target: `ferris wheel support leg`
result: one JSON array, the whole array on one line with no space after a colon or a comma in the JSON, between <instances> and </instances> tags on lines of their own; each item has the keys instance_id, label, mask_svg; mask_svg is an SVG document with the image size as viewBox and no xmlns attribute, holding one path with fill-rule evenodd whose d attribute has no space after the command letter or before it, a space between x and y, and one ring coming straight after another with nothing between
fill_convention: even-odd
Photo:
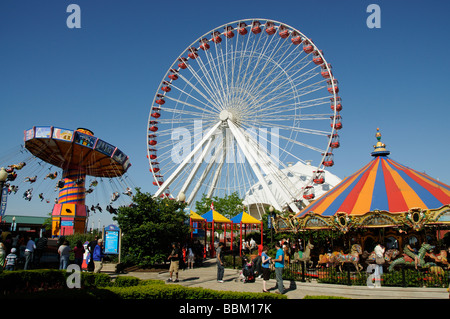
<instances>
[{"instance_id":1,"label":"ferris wheel support leg","mask_svg":"<svg viewBox=\"0 0 450 319\"><path fill-rule=\"evenodd\" d=\"M216 187L218 180L219 177L222 171L222 166L223 168L224 160L220 161L219 166L216 171L213 177L212 183L211 183L207 194L207 198L211 198Z\"/></svg>"},{"instance_id":2,"label":"ferris wheel support leg","mask_svg":"<svg viewBox=\"0 0 450 319\"><path fill-rule=\"evenodd\" d=\"M203 160L210 150L212 145L212 141L214 140L214 136L212 136L207 142L200 156L196 161L194 168L191 171L188 177L182 187L180 191L181 192L186 193L186 191L190 185L194 176L195 176L199 168L203 161Z\"/></svg>"},{"instance_id":3,"label":"ferris wheel support leg","mask_svg":"<svg viewBox=\"0 0 450 319\"><path fill-rule=\"evenodd\" d=\"M208 175L210 171L216 160L217 154L216 152L213 157L211 159L206 168L203 172L199 180L196 184L192 192L191 192L187 201L188 204L191 204L193 200L196 196L203 182Z\"/></svg>"},{"instance_id":4,"label":"ferris wheel support leg","mask_svg":"<svg viewBox=\"0 0 450 319\"><path fill-rule=\"evenodd\" d=\"M179 174L185 167L190 161L195 154L200 150L205 142L206 141L211 138L211 137L222 123L220 120L218 123L213 126L210 130L203 138L200 143L197 144L194 148L189 155L187 155L180 165L177 168L172 174L163 184L154 195L154 197L159 197L170 185L176 178Z\"/></svg>"},{"instance_id":5,"label":"ferris wheel support leg","mask_svg":"<svg viewBox=\"0 0 450 319\"><path fill-rule=\"evenodd\" d=\"M266 174L272 174L273 177L272 182L276 184L279 192L283 198L292 210L296 213L301 212L297 206L294 202L289 190L288 187L295 191L295 186L291 183L287 176L280 171L271 161L265 152L265 150L258 147L252 147L251 153L254 154L255 161L259 163L264 163L264 167L266 170ZM256 141L252 140L252 144L248 144L251 146L258 145Z\"/></svg>"},{"instance_id":6,"label":"ferris wheel support leg","mask_svg":"<svg viewBox=\"0 0 450 319\"><path fill-rule=\"evenodd\" d=\"M278 211L282 211L282 208L271 191L260 170L257 163L247 148L246 144L245 139L242 134L232 121L227 120L228 125L238 144L248 161L252 169L257 177L263 188L269 200L271 205Z\"/></svg>"},{"instance_id":7,"label":"ferris wheel support leg","mask_svg":"<svg viewBox=\"0 0 450 319\"><path fill-rule=\"evenodd\" d=\"M213 193L216 188L219 177L222 172L223 164L225 163L226 155L226 141L227 135L223 129L222 134L223 132L222 139L222 147L221 160L219 164L219 166L214 175L207 194L207 198L212 198Z\"/></svg>"}]
</instances>

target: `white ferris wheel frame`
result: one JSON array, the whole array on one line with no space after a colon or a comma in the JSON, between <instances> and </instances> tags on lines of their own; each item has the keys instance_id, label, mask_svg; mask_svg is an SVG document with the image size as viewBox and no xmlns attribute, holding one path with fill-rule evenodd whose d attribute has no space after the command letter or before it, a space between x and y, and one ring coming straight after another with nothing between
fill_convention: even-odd
<instances>
[{"instance_id":1,"label":"white ferris wheel frame","mask_svg":"<svg viewBox=\"0 0 450 319\"><path fill-rule=\"evenodd\" d=\"M299 188L295 186L267 155L266 150L256 147L256 143L249 134L244 134L243 128L239 126L239 122L233 118L234 114L226 109L217 109L215 116L219 115L216 121L212 122L210 128L193 149L163 183L158 182L159 187L154 196L156 197L169 195L168 189L186 167L189 162L195 157L196 164L191 169L180 190L184 194L194 180L200 166L214 143L214 133L224 128L228 128L248 162L263 189L266 198L275 209L281 211L288 207L295 213L300 212L297 202L302 201L305 206L310 201L302 197L305 188ZM204 34L189 45L181 54L189 54L191 48L196 48L200 53L202 48L198 44L203 39L208 39L207 43L215 44L209 36L215 32L226 41L225 33L230 30L237 32L242 22L247 23L246 27L250 32L254 21L260 21L261 30L265 30L272 23L276 30L274 36L283 28L289 29L289 39L294 33L302 38L300 45L307 41L313 46L315 54L320 56L324 62L320 65L328 72L328 82L337 83L331 71L331 67L326 60L321 50L307 37L303 33L289 25L273 20L257 18L238 20L224 24ZM331 131L317 133L328 136L328 143L322 153L322 158L315 172L318 172L324 168L324 159L330 154L331 140L336 134L335 123L340 117L337 107L337 96L336 86L332 84L330 94L332 106ZM213 160L208 165L197 180L193 190L187 196L186 202L190 205L195 198L199 189L210 172ZM175 74L188 82L187 78L183 78L181 67L173 67L183 58L189 70L189 57L184 58L180 55L165 74L162 82L166 82L170 85L173 81L168 79L169 74ZM152 148L147 145L147 155L149 159L150 171L155 181L160 181L160 175L155 169L159 169L159 162L153 161L150 157ZM210 198L213 194L223 165L223 161L217 167L206 195ZM282 198L282 202L276 199L263 175L271 174L273 182ZM158 88L153 99L153 103L159 99L177 100L162 92ZM150 110L147 131L147 135L151 136L150 128L155 121ZM293 140L288 136L278 136L290 142L313 148L307 144ZM216 95L217 100L223 100L226 96L220 96L220 93L227 94L219 90L215 93L209 91L209 95ZM307 181L306 185L313 185L314 175ZM191 88L199 94L203 94L194 84ZM221 155L217 153L213 156L226 156L224 147ZM199 107L189 103L191 107ZM310 134L316 134L312 129ZM165 111L163 106L160 111ZM220 33L220 29L226 30Z\"/></svg>"}]
</instances>

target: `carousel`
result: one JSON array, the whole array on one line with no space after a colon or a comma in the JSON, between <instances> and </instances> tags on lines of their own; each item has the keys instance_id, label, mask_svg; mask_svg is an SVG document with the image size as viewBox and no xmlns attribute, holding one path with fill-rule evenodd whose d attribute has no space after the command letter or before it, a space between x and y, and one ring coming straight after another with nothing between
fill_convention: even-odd
<instances>
[{"instance_id":1,"label":"carousel","mask_svg":"<svg viewBox=\"0 0 450 319\"><path fill-rule=\"evenodd\" d=\"M373 159L366 165L340 182L331 190L313 202L296 215L278 216L273 220L274 227L277 232L292 232L299 233L311 230L330 230L340 235L348 249L356 245L360 247L360 252L372 252L377 243L383 244L387 250L399 250L402 254L407 247L415 246L418 251L427 244L435 250L445 248L445 252L448 247L448 243L444 237L450 228L450 186L443 183L423 173L402 165L389 157L390 153L381 141L381 134L378 128L376 135L377 142L371 155ZM431 248L425 252L432 254Z\"/></svg>"}]
</instances>

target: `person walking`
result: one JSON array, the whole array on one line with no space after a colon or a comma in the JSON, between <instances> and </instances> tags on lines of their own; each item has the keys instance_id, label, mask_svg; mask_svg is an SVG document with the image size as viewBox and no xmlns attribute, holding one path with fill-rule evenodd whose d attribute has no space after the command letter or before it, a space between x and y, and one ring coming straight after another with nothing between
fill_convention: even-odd
<instances>
[{"instance_id":1,"label":"person walking","mask_svg":"<svg viewBox=\"0 0 450 319\"><path fill-rule=\"evenodd\" d=\"M172 245L172 251L168 258L169 261L170 259L170 265L169 272L170 276L167 282L174 282L178 282L179 261L180 257L180 251L177 245L177 243L173 242ZM174 272L175 272L176 277L175 281L174 281L172 277Z\"/></svg>"},{"instance_id":2,"label":"person walking","mask_svg":"<svg viewBox=\"0 0 450 319\"><path fill-rule=\"evenodd\" d=\"M223 283L224 270L223 253L223 247L224 245L221 241L216 251L217 265L217 282L219 283Z\"/></svg>"},{"instance_id":3,"label":"person walking","mask_svg":"<svg viewBox=\"0 0 450 319\"><path fill-rule=\"evenodd\" d=\"M3 269L5 265L5 261L7 256L7 253L6 248L3 242L0 241L0 269Z\"/></svg>"},{"instance_id":4,"label":"person walking","mask_svg":"<svg viewBox=\"0 0 450 319\"><path fill-rule=\"evenodd\" d=\"M73 250L74 252L75 265L76 263L80 268L81 269L83 261L83 258L85 250L80 240L78 241L77 241L76 245Z\"/></svg>"},{"instance_id":5,"label":"person walking","mask_svg":"<svg viewBox=\"0 0 450 319\"><path fill-rule=\"evenodd\" d=\"M63 243L58 249L58 253L60 256L60 264L59 269L62 270L63 270L67 269L69 263L70 249L69 242L66 240L65 239Z\"/></svg>"},{"instance_id":6,"label":"person walking","mask_svg":"<svg viewBox=\"0 0 450 319\"><path fill-rule=\"evenodd\" d=\"M375 288L381 288L381 277L383 273L383 264L385 263L384 252L385 254L385 249L379 242L374 249L376 258L376 264L374 276L375 276Z\"/></svg>"},{"instance_id":7,"label":"person walking","mask_svg":"<svg viewBox=\"0 0 450 319\"><path fill-rule=\"evenodd\" d=\"M101 270L103 266L102 261L103 256L102 247L103 240L100 238L99 240L98 238L97 244L94 249L93 255L93 259L95 268L94 269L94 273L100 273Z\"/></svg>"},{"instance_id":8,"label":"person walking","mask_svg":"<svg viewBox=\"0 0 450 319\"><path fill-rule=\"evenodd\" d=\"M264 246L262 250L261 256L262 260L261 266L262 268L263 282L263 292L265 293L269 292L266 288L266 283L270 278L270 264L271 256L270 258L267 254L268 248L267 246Z\"/></svg>"},{"instance_id":9,"label":"person walking","mask_svg":"<svg viewBox=\"0 0 450 319\"><path fill-rule=\"evenodd\" d=\"M38 266L40 265L40 261L42 257L44 251L47 246L48 242L47 238L43 236L41 236L37 241L36 245L35 256L35 261Z\"/></svg>"},{"instance_id":10,"label":"person walking","mask_svg":"<svg viewBox=\"0 0 450 319\"><path fill-rule=\"evenodd\" d=\"M188 246L187 255L187 263L188 269L193 269L193 267L195 256L191 245Z\"/></svg>"},{"instance_id":11,"label":"person walking","mask_svg":"<svg viewBox=\"0 0 450 319\"><path fill-rule=\"evenodd\" d=\"M276 243L275 246L277 250L275 259L272 260L275 262L275 272L278 290L278 291L275 292L279 294L284 294L285 290L284 290L282 274L283 274L284 265L285 257L284 252L279 243Z\"/></svg>"},{"instance_id":12,"label":"person walking","mask_svg":"<svg viewBox=\"0 0 450 319\"><path fill-rule=\"evenodd\" d=\"M14 271L16 266L17 258L18 258L16 254L16 248L11 248L11 252L6 257L6 270L10 271Z\"/></svg>"},{"instance_id":13,"label":"person walking","mask_svg":"<svg viewBox=\"0 0 450 319\"><path fill-rule=\"evenodd\" d=\"M30 262L34 261L33 260L33 255L34 251L36 248L35 242L30 238L26 238L26 245L24 254L25 258L24 270L27 270L29 267Z\"/></svg>"}]
</instances>

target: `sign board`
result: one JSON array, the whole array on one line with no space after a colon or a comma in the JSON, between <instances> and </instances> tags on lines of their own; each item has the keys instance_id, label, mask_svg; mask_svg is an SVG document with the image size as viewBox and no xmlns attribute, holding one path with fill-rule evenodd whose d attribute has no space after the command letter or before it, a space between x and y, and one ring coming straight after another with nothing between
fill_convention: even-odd
<instances>
[{"instance_id":1,"label":"sign board","mask_svg":"<svg viewBox=\"0 0 450 319\"><path fill-rule=\"evenodd\" d=\"M119 254L120 229L115 225L109 225L104 228L104 253L107 254Z\"/></svg>"},{"instance_id":2,"label":"sign board","mask_svg":"<svg viewBox=\"0 0 450 319\"><path fill-rule=\"evenodd\" d=\"M0 217L5 215L7 203L8 191L8 187L4 187L1 191L2 193L0 207Z\"/></svg>"}]
</instances>

